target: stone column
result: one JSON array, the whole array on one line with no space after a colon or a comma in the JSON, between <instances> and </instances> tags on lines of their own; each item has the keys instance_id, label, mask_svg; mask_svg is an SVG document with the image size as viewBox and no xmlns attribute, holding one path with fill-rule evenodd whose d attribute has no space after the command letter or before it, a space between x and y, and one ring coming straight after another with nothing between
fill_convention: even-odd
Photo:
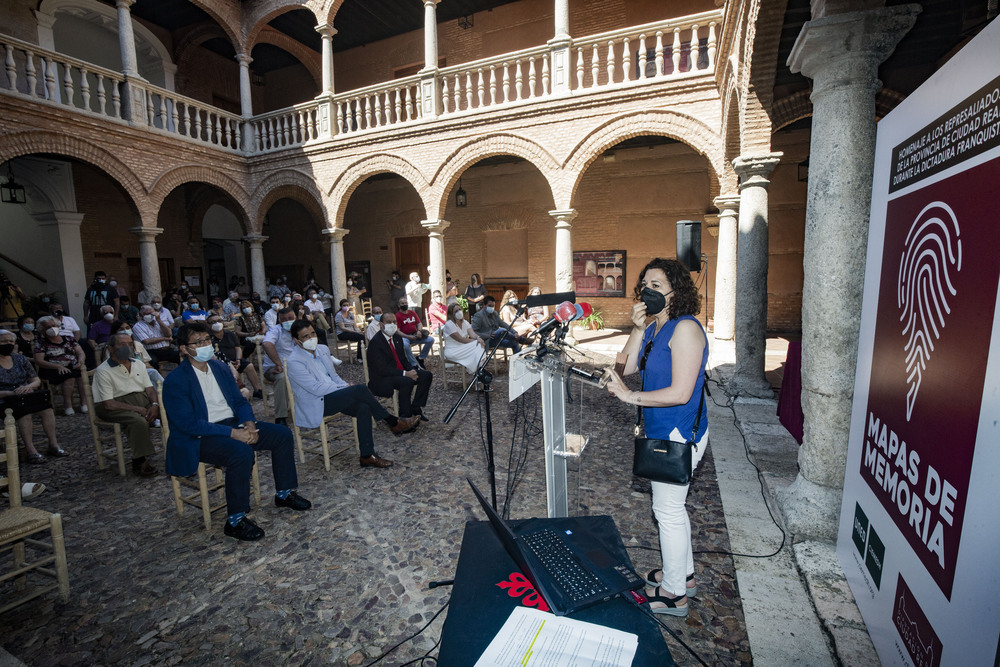
<instances>
[{"instance_id":1,"label":"stone column","mask_svg":"<svg viewBox=\"0 0 1000 667\"><path fill-rule=\"evenodd\" d=\"M796 538L836 540L851 416L863 291L876 132L875 95L882 84L877 77L878 68L914 23L920 5L907 5L830 15L804 24L788 62L792 72L800 72L813 80L813 109L803 266L804 270L802 318L802 404L805 422L798 477L779 497L788 528Z\"/></svg>"},{"instance_id":2,"label":"stone column","mask_svg":"<svg viewBox=\"0 0 1000 667\"><path fill-rule=\"evenodd\" d=\"M53 211L31 215L41 228L52 231L42 237L46 240L47 252L52 256L58 256L60 260L56 270L50 275L52 291L63 292L67 301L66 305L78 314L82 312L83 297L88 284L83 263L83 250L80 230L84 214L73 211Z\"/></svg>"},{"instance_id":3,"label":"stone column","mask_svg":"<svg viewBox=\"0 0 1000 667\"><path fill-rule=\"evenodd\" d=\"M315 30L322 36L322 88L321 93L334 93L334 66L332 46L332 36L338 33L332 25L326 24L317 25Z\"/></svg>"},{"instance_id":4,"label":"stone column","mask_svg":"<svg viewBox=\"0 0 1000 667\"><path fill-rule=\"evenodd\" d=\"M250 251L251 275L251 283L252 289L260 294L263 299L267 299L266 289L265 288L267 280L263 255L263 243L270 237L254 234L243 237L243 241L249 245Z\"/></svg>"},{"instance_id":5,"label":"stone column","mask_svg":"<svg viewBox=\"0 0 1000 667\"><path fill-rule=\"evenodd\" d=\"M767 313L767 279L769 252L768 237L768 177L779 161L781 152L752 156L741 156L732 163L740 179L740 192L737 253L737 273L735 307L735 372L729 388L737 394L745 396L773 398L773 391L765 376L766 317Z\"/></svg>"},{"instance_id":6,"label":"stone column","mask_svg":"<svg viewBox=\"0 0 1000 667\"><path fill-rule=\"evenodd\" d=\"M125 76L138 77L136 50L130 11L130 7L134 4L135 0L116 0L118 27L118 32L123 72Z\"/></svg>"},{"instance_id":7,"label":"stone column","mask_svg":"<svg viewBox=\"0 0 1000 667\"><path fill-rule=\"evenodd\" d=\"M420 72L420 99L421 113L425 119L438 117L443 111L441 98L438 89L437 75L438 57L436 6L440 0L423 0L425 10L424 17L424 54L425 63L424 67Z\"/></svg>"},{"instance_id":8,"label":"stone column","mask_svg":"<svg viewBox=\"0 0 1000 667\"><path fill-rule=\"evenodd\" d=\"M342 228L327 228L321 232L329 238L330 248L331 280L331 288L333 292L335 302L347 297L346 272L346 264L343 239L350 231Z\"/></svg>"},{"instance_id":9,"label":"stone column","mask_svg":"<svg viewBox=\"0 0 1000 667\"><path fill-rule=\"evenodd\" d=\"M163 291L160 277L155 237L163 232L163 228L139 226L128 230L139 237L139 245L141 272L143 288L162 295Z\"/></svg>"},{"instance_id":10,"label":"stone column","mask_svg":"<svg viewBox=\"0 0 1000 667\"><path fill-rule=\"evenodd\" d=\"M250 121L252 114L252 93L249 66L254 59L247 54L239 53L235 57L239 65L239 87L242 124L242 147L244 152L249 153L256 151L252 125Z\"/></svg>"},{"instance_id":11,"label":"stone column","mask_svg":"<svg viewBox=\"0 0 1000 667\"><path fill-rule=\"evenodd\" d=\"M716 278L714 312L714 337L719 340L733 340L735 333L735 319L736 305L738 217L740 197L734 194L720 196L714 199L714 205L719 209L719 227Z\"/></svg>"},{"instance_id":12,"label":"stone column","mask_svg":"<svg viewBox=\"0 0 1000 667\"><path fill-rule=\"evenodd\" d=\"M51 51L56 51L54 40L53 28L55 20L55 16L51 14L46 14L34 9L33 12L36 18L38 38L38 45L42 48Z\"/></svg>"},{"instance_id":13,"label":"stone column","mask_svg":"<svg viewBox=\"0 0 1000 667\"><path fill-rule=\"evenodd\" d=\"M549 215L556 219L555 268L556 292L570 291L574 290L572 271L572 222L579 213L574 209L548 211Z\"/></svg>"},{"instance_id":14,"label":"stone column","mask_svg":"<svg viewBox=\"0 0 1000 667\"><path fill-rule=\"evenodd\" d=\"M424 10L424 59L425 61L424 70L437 69L438 59L437 28L436 13L436 6L440 0L423 0Z\"/></svg>"},{"instance_id":15,"label":"stone column","mask_svg":"<svg viewBox=\"0 0 1000 667\"><path fill-rule=\"evenodd\" d=\"M445 220L424 220L419 224L428 231L429 241L430 274L428 281L432 290L438 290L445 294L445 272L446 266L443 233L451 223Z\"/></svg>"},{"instance_id":16,"label":"stone column","mask_svg":"<svg viewBox=\"0 0 1000 667\"><path fill-rule=\"evenodd\" d=\"M551 67L551 88L554 96L567 95L571 92L572 82L572 70L571 53L572 39L569 33L569 0L554 0L554 37L547 43L550 49Z\"/></svg>"}]
</instances>

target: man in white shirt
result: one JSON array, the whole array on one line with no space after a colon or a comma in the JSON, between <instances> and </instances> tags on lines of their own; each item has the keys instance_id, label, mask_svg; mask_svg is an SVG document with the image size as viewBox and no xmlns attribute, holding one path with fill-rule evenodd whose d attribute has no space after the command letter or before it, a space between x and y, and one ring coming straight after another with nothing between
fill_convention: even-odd
<instances>
[{"instance_id":1,"label":"man in white shirt","mask_svg":"<svg viewBox=\"0 0 1000 667\"><path fill-rule=\"evenodd\" d=\"M176 364L180 363L178 351L171 347L172 339L172 329L156 316L152 306L146 305L140 309L140 318L132 328L132 335L135 340L141 343L150 356L153 367L159 372L159 364L165 361Z\"/></svg>"},{"instance_id":2,"label":"man in white shirt","mask_svg":"<svg viewBox=\"0 0 1000 667\"><path fill-rule=\"evenodd\" d=\"M422 304L422 294L430 289L429 285L421 283L419 273L415 271L409 274L410 281L405 285L406 299L410 308L419 308Z\"/></svg>"},{"instance_id":3,"label":"man in white shirt","mask_svg":"<svg viewBox=\"0 0 1000 667\"><path fill-rule=\"evenodd\" d=\"M318 294L316 290L311 289L308 293L308 298L304 303L314 317L314 321L318 323L325 331L329 331L330 328L324 314L325 309L322 301L318 298Z\"/></svg>"},{"instance_id":4,"label":"man in white shirt","mask_svg":"<svg viewBox=\"0 0 1000 667\"><path fill-rule=\"evenodd\" d=\"M282 298L280 295L270 297L270 307L264 314L264 321L268 328L277 325L277 320L278 312L282 307Z\"/></svg>"},{"instance_id":5,"label":"man in white shirt","mask_svg":"<svg viewBox=\"0 0 1000 667\"><path fill-rule=\"evenodd\" d=\"M162 306L162 298L159 296L154 296L149 304L156 318L164 324L169 330L173 331L174 322L174 318L168 309Z\"/></svg>"},{"instance_id":6,"label":"man in white shirt","mask_svg":"<svg viewBox=\"0 0 1000 667\"><path fill-rule=\"evenodd\" d=\"M118 332L109 338L108 346L111 350L110 358L96 369L93 382L93 399L97 416L106 421L121 424L125 429L129 445L132 450L132 468L134 473L145 478L156 476L157 471L147 460L155 452L150 436L150 426L159 424L159 406L156 392L151 383L145 365L133 356L130 336Z\"/></svg>"},{"instance_id":7,"label":"man in white shirt","mask_svg":"<svg viewBox=\"0 0 1000 667\"><path fill-rule=\"evenodd\" d=\"M274 385L275 408L274 413L276 424L286 424L288 409L287 400L287 392L284 379L284 372L283 359L287 359L295 347L290 331L295 318L293 308L283 308L277 312L277 324L269 327L262 343L262 348L265 354L263 369L265 379Z\"/></svg>"},{"instance_id":8,"label":"man in white shirt","mask_svg":"<svg viewBox=\"0 0 1000 667\"><path fill-rule=\"evenodd\" d=\"M264 531L245 515L250 510L249 491L255 450L269 450L275 486L275 506L302 512L311 508L311 503L296 493L297 481L292 434L287 428L257 421L249 404L240 392L227 365L212 358L214 351L208 327L202 321L193 321L182 326L178 332L178 340L186 361L168 376L163 387L164 406L170 429L166 450L166 470L169 475L188 476L196 472L200 461L225 468L225 487L228 519L223 534L241 540L257 540L264 537Z\"/></svg>"}]
</instances>

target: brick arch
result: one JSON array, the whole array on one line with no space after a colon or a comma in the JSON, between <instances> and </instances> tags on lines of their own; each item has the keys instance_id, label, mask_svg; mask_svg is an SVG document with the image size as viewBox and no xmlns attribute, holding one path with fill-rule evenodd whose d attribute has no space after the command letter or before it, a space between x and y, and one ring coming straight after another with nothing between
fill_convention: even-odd
<instances>
[{"instance_id":1,"label":"brick arch","mask_svg":"<svg viewBox=\"0 0 1000 667\"><path fill-rule=\"evenodd\" d=\"M251 53L253 47L259 44L266 43L282 49L293 56L307 69L314 80L318 92L322 84L322 67L321 56L308 47L281 32L270 27L265 24L255 35L253 42L248 38L246 45L247 53Z\"/></svg>"},{"instance_id":2,"label":"brick arch","mask_svg":"<svg viewBox=\"0 0 1000 667\"><path fill-rule=\"evenodd\" d=\"M772 127L774 132L801 119L812 115L812 104L810 100L811 90L804 90L792 94L775 101L772 108Z\"/></svg>"},{"instance_id":3,"label":"brick arch","mask_svg":"<svg viewBox=\"0 0 1000 667\"><path fill-rule=\"evenodd\" d=\"M676 139L688 145L706 158L710 167L710 192L718 192L719 184L726 174L723 156L723 146L721 138L705 124L689 116L670 110L654 110L638 112L619 117L594 129L573 148L563 170L563 174L554 193L556 208L572 208L573 197L587 168L603 151L620 142L641 135L660 135Z\"/></svg>"},{"instance_id":4,"label":"brick arch","mask_svg":"<svg viewBox=\"0 0 1000 667\"><path fill-rule=\"evenodd\" d=\"M188 0L194 5L206 12L224 31L238 53L240 52L241 18L241 9L239 3L221 3L216 0Z\"/></svg>"},{"instance_id":5,"label":"brick arch","mask_svg":"<svg viewBox=\"0 0 1000 667\"><path fill-rule=\"evenodd\" d=\"M147 214L155 212L158 207L152 206L146 188L132 169L109 152L94 144L70 135L44 131L27 131L4 135L4 141L0 143L0 163L21 156L39 153L49 153L73 158L99 168L115 182L125 193L144 220Z\"/></svg>"},{"instance_id":6,"label":"brick arch","mask_svg":"<svg viewBox=\"0 0 1000 667\"><path fill-rule=\"evenodd\" d=\"M319 10L315 12L317 16L322 18L323 22L332 26L334 18L336 14L344 3L345 0L317 0L320 6Z\"/></svg>"},{"instance_id":7,"label":"brick arch","mask_svg":"<svg viewBox=\"0 0 1000 667\"><path fill-rule=\"evenodd\" d=\"M166 197L175 189L181 185L191 182L204 183L217 188L228 195L240 209L239 217L246 231L250 233L250 227L248 211L249 197L241 184L231 177L215 169L200 165L188 164L173 168L159 175L155 180L150 190L149 200L155 211L159 211Z\"/></svg>"},{"instance_id":8,"label":"brick arch","mask_svg":"<svg viewBox=\"0 0 1000 667\"><path fill-rule=\"evenodd\" d=\"M233 46L234 50L238 53L240 48L240 43L220 25L214 22L205 22L192 29L179 40L174 49L175 63L180 71L191 63L192 58L197 54L197 49L205 42L214 38L221 38L229 40Z\"/></svg>"},{"instance_id":9,"label":"brick arch","mask_svg":"<svg viewBox=\"0 0 1000 667\"><path fill-rule=\"evenodd\" d=\"M733 160L739 157L741 149L741 120L738 83L736 72L727 70L727 76L723 96L722 128L721 133L724 147L723 164L725 171L724 176L720 180L720 186L724 192L734 192L738 185L738 178L732 166Z\"/></svg>"},{"instance_id":10,"label":"brick arch","mask_svg":"<svg viewBox=\"0 0 1000 667\"><path fill-rule=\"evenodd\" d=\"M428 212L437 219L442 218L450 196L451 189L467 169L480 160L499 155L510 155L522 158L532 164L548 182L551 190L553 181L557 179L560 165L550 152L534 141L510 134L503 133L476 138L457 148L446 158L433 176L434 188L431 196L435 201L436 213Z\"/></svg>"},{"instance_id":11,"label":"brick arch","mask_svg":"<svg viewBox=\"0 0 1000 667\"><path fill-rule=\"evenodd\" d=\"M253 228L258 231L262 229L263 219L272 205L281 198L290 198L302 204L314 217L319 222L321 229L328 226L323 194L317 186L314 177L297 170L287 169L267 175L255 188L250 199L250 210L253 216Z\"/></svg>"},{"instance_id":12,"label":"brick arch","mask_svg":"<svg viewBox=\"0 0 1000 667\"><path fill-rule=\"evenodd\" d=\"M236 217L245 233L248 227L248 222L244 219L244 213L236 202L227 194L219 190L204 187L200 189L186 207L188 234L188 242L193 243L197 239L203 242L202 232L204 224L204 218L208 210L214 205L218 205L230 212Z\"/></svg>"},{"instance_id":13,"label":"brick arch","mask_svg":"<svg viewBox=\"0 0 1000 667\"><path fill-rule=\"evenodd\" d=\"M328 192L328 198L330 209L336 212L333 220L328 220L326 224L332 223L332 228L343 228L343 218L349 198L361 183L370 176L382 173L393 173L403 178L413 186L424 204L425 212L433 209L429 200L430 187L427 180L417 167L405 159L393 155L382 153L364 158L348 166L336 180Z\"/></svg>"},{"instance_id":14,"label":"brick arch","mask_svg":"<svg viewBox=\"0 0 1000 667\"><path fill-rule=\"evenodd\" d=\"M267 28L268 22L276 17L288 12L301 9L309 11L316 20L318 14L309 0L283 0L279 3L261 3L252 5L253 9L245 16L244 23L246 27L245 34L245 44L248 51L256 43L261 32Z\"/></svg>"}]
</instances>

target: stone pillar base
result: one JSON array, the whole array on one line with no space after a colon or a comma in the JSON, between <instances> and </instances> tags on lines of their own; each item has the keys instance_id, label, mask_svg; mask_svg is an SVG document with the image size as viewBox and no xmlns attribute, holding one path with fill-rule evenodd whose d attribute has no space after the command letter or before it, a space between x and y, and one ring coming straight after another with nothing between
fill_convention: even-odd
<instances>
[{"instance_id":1,"label":"stone pillar base","mask_svg":"<svg viewBox=\"0 0 1000 667\"><path fill-rule=\"evenodd\" d=\"M816 540L836 543L842 502L842 489L822 486L808 480L799 474L791 485L777 492L778 505L784 520L785 527L792 542L800 542L806 540Z\"/></svg>"},{"instance_id":2,"label":"stone pillar base","mask_svg":"<svg viewBox=\"0 0 1000 667\"><path fill-rule=\"evenodd\" d=\"M744 377L734 376L730 381L727 386L729 393L734 396L757 398L772 399L776 396L774 390L770 383L765 380L760 380L750 377Z\"/></svg>"}]
</instances>

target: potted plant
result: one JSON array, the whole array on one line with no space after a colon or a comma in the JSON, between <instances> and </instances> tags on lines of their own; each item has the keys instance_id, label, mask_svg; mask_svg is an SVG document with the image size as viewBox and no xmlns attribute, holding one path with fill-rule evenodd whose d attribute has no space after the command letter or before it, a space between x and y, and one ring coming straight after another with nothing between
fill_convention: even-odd
<instances>
[{"instance_id":1,"label":"potted plant","mask_svg":"<svg viewBox=\"0 0 1000 667\"><path fill-rule=\"evenodd\" d=\"M468 317L468 301L465 296L459 294L456 298L458 304L462 310L465 316Z\"/></svg>"},{"instance_id":2,"label":"potted plant","mask_svg":"<svg viewBox=\"0 0 1000 667\"><path fill-rule=\"evenodd\" d=\"M579 320L581 326L583 326L591 330L599 330L604 328L604 321L602 313L596 310L589 315Z\"/></svg>"}]
</instances>

